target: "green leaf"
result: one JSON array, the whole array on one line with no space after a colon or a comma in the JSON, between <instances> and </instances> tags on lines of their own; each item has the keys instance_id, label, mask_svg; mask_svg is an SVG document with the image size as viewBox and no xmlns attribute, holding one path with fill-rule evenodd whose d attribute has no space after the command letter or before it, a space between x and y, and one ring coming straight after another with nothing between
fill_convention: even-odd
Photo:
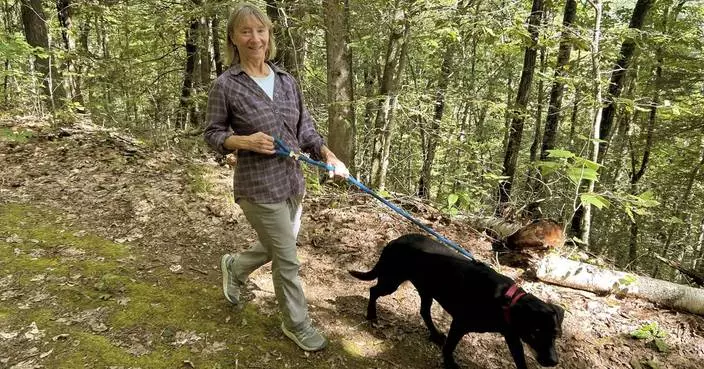
<instances>
[{"instance_id":1,"label":"green leaf","mask_svg":"<svg viewBox=\"0 0 704 369\"><path fill-rule=\"evenodd\" d=\"M669 352L669 347L663 339L659 338L655 338L654 341L654 343L658 351L662 353L666 353Z\"/></svg>"},{"instance_id":2,"label":"green leaf","mask_svg":"<svg viewBox=\"0 0 704 369\"><path fill-rule=\"evenodd\" d=\"M581 193L580 196L580 200L582 204L588 204L596 206L600 210L604 208L610 206L610 202L604 198L604 197L594 193Z\"/></svg>"},{"instance_id":3,"label":"green leaf","mask_svg":"<svg viewBox=\"0 0 704 369\"><path fill-rule=\"evenodd\" d=\"M631 222L635 223L635 219L633 215L633 213L630 206L626 206L625 205L624 210L628 216Z\"/></svg>"},{"instance_id":4,"label":"green leaf","mask_svg":"<svg viewBox=\"0 0 704 369\"><path fill-rule=\"evenodd\" d=\"M572 167L567 170L567 176L571 179L573 183L578 184L582 180L587 180L594 181L598 182L598 175L595 169L588 168Z\"/></svg>"},{"instance_id":5,"label":"green leaf","mask_svg":"<svg viewBox=\"0 0 704 369\"><path fill-rule=\"evenodd\" d=\"M459 196L458 195L453 193L454 194L450 194L447 199L449 209L450 208L452 208L457 202L459 198Z\"/></svg>"},{"instance_id":6,"label":"green leaf","mask_svg":"<svg viewBox=\"0 0 704 369\"><path fill-rule=\"evenodd\" d=\"M649 339L654 337L653 332L658 329L658 322L652 322L643 325L637 329L630 333L632 337L638 339Z\"/></svg>"},{"instance_id":7,"label":"green leaf","mask_svg":"<svg viewBox=\"0 0 704 369\"><path fill-rule=\"evenodd\" d=\"M555 149L551 150L547 150L548 153L548 157L553 158L570 158L575 157L575 154L567 150Z\"/></svg>"}]
</instances>

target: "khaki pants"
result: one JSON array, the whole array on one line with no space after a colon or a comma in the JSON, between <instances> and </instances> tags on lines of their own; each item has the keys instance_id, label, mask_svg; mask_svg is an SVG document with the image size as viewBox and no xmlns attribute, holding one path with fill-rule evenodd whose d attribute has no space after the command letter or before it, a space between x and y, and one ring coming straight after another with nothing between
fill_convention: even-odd
<instances>
[{"instance_id":1,"label":"khaki pants","mask_svg":"<svg viewBox=\"0 0 704 369\"><path fill-rule=\"evenodd\" d=\"M235 272L235 277L241 282L245 282L251 273L268 262L272 261L272 277L276 297L282 316L283 321L287 329L300 329L311 323L308 315L307 304L298 274L300 263L297 256L296 240L300 226L302 207L302 197L293 197L283 202L271 204L256 204L242 199L238 201L247 219L257 233L259 240L247 250L235 256L231 270Z\"/></svg>"}]
</instances>

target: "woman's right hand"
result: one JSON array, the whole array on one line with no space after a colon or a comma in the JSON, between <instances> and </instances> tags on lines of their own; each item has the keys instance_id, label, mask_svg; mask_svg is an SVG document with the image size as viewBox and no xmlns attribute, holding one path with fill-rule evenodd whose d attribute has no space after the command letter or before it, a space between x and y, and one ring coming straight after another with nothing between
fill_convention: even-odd
<instances>
[{"instance_id":1,"label":"woman's right hand","mask_svg":"<svg viewBox=\"0 0 704 369\"><path fill-rule=\"evenodd\" d=\"M235 141L237 142L232 145L226 145L226 147L230 146L238 149L251 151L263 154L275 154L274 138L262 132L258 132L251 135L243 136L231 136L227 139Z\"/></svg>"}]
</instances>

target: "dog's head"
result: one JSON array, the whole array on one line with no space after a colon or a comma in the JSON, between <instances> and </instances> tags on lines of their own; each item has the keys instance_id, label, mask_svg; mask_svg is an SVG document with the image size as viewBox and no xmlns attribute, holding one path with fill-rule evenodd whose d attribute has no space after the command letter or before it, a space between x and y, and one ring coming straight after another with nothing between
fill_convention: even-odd
<instances>
[{"instance_id":1,"label":"dog's head","mask_svg":"<svg viewBox=\"0 0 704 369\"><path fill-rule=\"evenodd\" d=\"M558 356L555 346L555 342L556 338L561 336L562 332L562 324L564 316L564 310L559 306L544 302L533 296L526 296L520 303L516 305L515 314L512 320L512 325L519 335L521 339L531 347L535 352L537 361L540 365L549 367L556 366L558 362Z\"/></svg>"}]
</instances>

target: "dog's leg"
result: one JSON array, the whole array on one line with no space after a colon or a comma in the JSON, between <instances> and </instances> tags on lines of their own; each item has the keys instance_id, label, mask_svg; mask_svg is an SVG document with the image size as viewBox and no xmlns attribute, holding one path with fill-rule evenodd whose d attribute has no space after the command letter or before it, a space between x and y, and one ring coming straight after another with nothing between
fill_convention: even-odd
<instances>
[{"instance_id":1,"label":"dog's leg","mask_svg":"<svg viewBox=\"0 0 704 369\"><path fill-rule=\"evenodd\" d=\"M430 340L435 343L441 346L444 344L446 338L445 335L438 331L432 320L431 313L431 309L433 298L428 294L421 294L419 290L419 292L421 299L421 303L420 314L424 321L430 332Z\"/></svg>"},{"instance_id":2,"label":"dog's leg","mask_svg":"<svg viewBox=\"0 0 704 369\"><path fill-rule=\"evenodd\" d=\"M513 359L516 365L517 369L527 369L527 365L525 360L524 349L522 343L518 335L508 333L504 335L505 340L508 346Z\"/></svg>"},{"instance_id":3,"label":"dog's leg","mask_svg":"<svg viewBox=\"0 0 704 369\"><path fill-rule=\"evenodd\" d=\"M466 332L464 325L460 323L457 319L453 319L449 330L448 335L442 350L444 365L445 369L459 369L458 364L454 361L453 353L456 347Z\"/></svg>"},{"instance_id":4,"label":"dog's leg","mask_svg":"<svg viewBox=\"0 0 704 369\"><path fill-rule=\"evenodd\" d=\"M383 276L379 276L378 283L374 286L370 288L370 295L369 302L367 310L367 319L372 321L376 321L377 317L376 304L379 297L388 295L396 291L397 289L404 280L397 280L386 278Z\"/></svg>"}]
</instances>

